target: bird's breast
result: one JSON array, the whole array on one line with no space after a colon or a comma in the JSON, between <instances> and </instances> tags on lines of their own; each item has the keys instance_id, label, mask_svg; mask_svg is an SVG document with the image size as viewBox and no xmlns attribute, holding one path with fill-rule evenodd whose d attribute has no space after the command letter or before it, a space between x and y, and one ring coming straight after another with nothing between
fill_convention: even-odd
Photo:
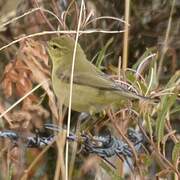
<instances>
[{"instance_id":1,"label":"bird's breast","mask_svg":"<svg viewBox=\"0 0 180 180\"><path fill-rule=\"evenodd\" d=\"M106 105L110 103L106 102L106 93L95 88L90 87L88 86L73 84L72 93L72 102L71 106L73 110L80 112L89 112L89 110L93 107L97 108L97 111L101 110ZM59 80L61 79L56 79L56 77L55 77L52 79L53 83L53 89L59 101L63 104L68 107L69 106L70 88L70 84L65 81Z\"/></svg>"}]
</instances>

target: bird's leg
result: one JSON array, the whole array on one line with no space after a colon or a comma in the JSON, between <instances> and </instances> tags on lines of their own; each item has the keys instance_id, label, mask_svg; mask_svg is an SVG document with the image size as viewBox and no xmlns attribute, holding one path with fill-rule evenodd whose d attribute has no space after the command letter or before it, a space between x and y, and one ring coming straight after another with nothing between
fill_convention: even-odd
<instances>
[{"instance_id":1,"label":"bird's leg","mask_svg":"<svg viewBox=\"0 0 180 180\"><path fill-rule=\"evenodd\" d=\"M95 125L96 124L100 124L103 120L103 123L106 116L106 111L104 110L100 110L102 111L97 112L93 115L91 116L93 120L92 124Z\"/></svg>"},{"instance_id":2,"label":"bird's leg","mask_svg":"<svg viewBox=\"0 0 180 180\"><path fill-rule=\"evenodd\" d=\"M86 121L82 122L81 127L82 130L88 129L89 130L92 128L94 128L94 124L95 125L100 122L105 118L106 114L107 113L103 110L98 110L96 107L92 106L91 107L89 110L89 113L90 121L88 117L88 121Z\"/></svg>"},{"instance_id":3,"label":"bird's leg","mask_svg":"<svg viewBox=\"0 0 180 180\"><path fill-rule=\"evenodd\" d=\"M89 110L89 112L92 118L95 120L104 118L106 115L106 114L105 110L98 110L95 106L91 106Z\"/></svg>"}]
</instances>

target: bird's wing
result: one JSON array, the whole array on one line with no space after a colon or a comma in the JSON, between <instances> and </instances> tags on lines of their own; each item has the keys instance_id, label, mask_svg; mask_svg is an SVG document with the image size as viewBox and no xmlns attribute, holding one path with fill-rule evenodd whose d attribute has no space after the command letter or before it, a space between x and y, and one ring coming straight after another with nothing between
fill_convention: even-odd
<instances>
[{"instance_id":1,"label":"bird's wing","mask_svg":"<svg viewBox=\"0 0 180 180\"><path fill-rule=\"evenodd\" d=\"M101 89L112 89L114 85L112 81L105 76L104 77L100 75L87 73L88 72L77 72L79 73L74 72L73 77L73 83L81 85L88 86ZM57 71L56 73L58 78L65 82L69 83L70 81L70 72L69 70L65 70L63 71Z\"/></svg>"},{"instance_id":2,"label":"bird's wing","mask_svg":"<svg viewBox=\"0 0 180 180\"><path fill-rule=\"evenodd\" d=\"M146 98L138 94L136 90L132 86L127 84L128 83L118 83L112 80L105 74L99 71L97 71L93 73L87 72L74 72L73 79L73 83L76 84L96 88L100 90L104 90L121 92L126 96L137 98L139 99L143 98L147 99ZM57 73L58 78L65 82L69 83L70 81L70 71L68 70L65 71L57 71L56 75Z\"/></svg>"}]
</instances>

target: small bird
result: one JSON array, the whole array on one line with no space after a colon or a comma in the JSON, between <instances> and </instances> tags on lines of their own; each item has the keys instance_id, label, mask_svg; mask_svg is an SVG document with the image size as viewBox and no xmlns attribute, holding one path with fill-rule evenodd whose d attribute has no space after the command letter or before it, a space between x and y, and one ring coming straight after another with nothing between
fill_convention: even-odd
<instances>
[{"instance_id":1,"label":"small bird","mask_svg":"<svg viewBox=\"0 0 180 180\"><path fill-rule=\"evenodd\" d=\"M151 98L140 95L129 86L117 82L113 80L101 71L87 59L85 54L83 50L79 44L77 44L77 47L75 63L73 78L72 103L72 109L79 112L93 112L91 111L99 112L110 106L120 107L122 104L126 104L129 99L138 99L147 100ZM53 66L52 69L52 83L53 89L59 101L61 101L64 105L68 107L69 103L70 87L70 81L72 65L72 61L75 42L73 38L64 35L59 37L54 38L48 42L48 52L52 61Z\"/></svg>"}]
</instances>

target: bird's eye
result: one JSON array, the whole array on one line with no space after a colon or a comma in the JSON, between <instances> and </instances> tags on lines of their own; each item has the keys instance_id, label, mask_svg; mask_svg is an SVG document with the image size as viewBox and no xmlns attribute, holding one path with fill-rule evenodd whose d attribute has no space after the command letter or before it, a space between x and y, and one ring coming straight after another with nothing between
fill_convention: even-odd
<instances>
[{"instance_id":1,"label":"bird's eye","mask_svg":"<svg viewBox=\"0 0 180 180\"><path fill-rule=\"evenodd\" d=\"M52 45L53 50L54 49L57 49L59 47L55 45Z\"/></svg>"}]
</instances>

